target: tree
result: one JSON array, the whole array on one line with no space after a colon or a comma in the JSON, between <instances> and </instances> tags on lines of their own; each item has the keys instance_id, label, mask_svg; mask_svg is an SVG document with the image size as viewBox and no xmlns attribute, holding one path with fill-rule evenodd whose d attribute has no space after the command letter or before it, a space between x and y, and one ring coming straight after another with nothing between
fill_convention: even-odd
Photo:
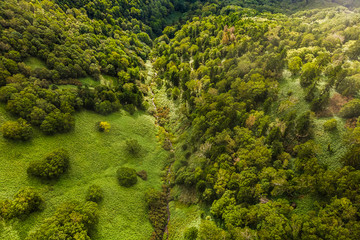
<instances>
[{"instance_id":1,"label":"tree","mask_svg":"<svg viewBox=\"0 0 360 240\"><path fill-rule=\"evenodd\" d=\"M300 57L296 56L295 56L290 59L289 59L288 63L288 67L290 71L291 71L293 75L295 75L300 71L302 64L302 59Z\"/></svg>"},{"instance_id":2,"label":"tree","mask_svg":"<svg viewBox=\"0 0 360 240\"><path fill-rule=\"evenodd\" d=\"M301 74L300 83L302 87L307 87L314 83L317 79L319 76L320 72L318 67L315 63L311 62L307 62L309 63L304 64L302 68Z\"/></svg>"},{"instance_id":3,"label":"tree","mask_svg":"<svg viewBox=\"0 0 360 240\"><path fill-rule=\"evenodd\" d=\"M339 113L339 115L345 118L351 118L360 116L360 99L353 99L344 105L341 109Z\"/></svg>"},{"instance_id":4,"label":"tree","mask_svg":"<svg viewBox=\"0 0 360 240\"><path fill-rule=\"evenodd\" d=\"M87 191L86 200L98 203L103 199L103 192L101 188L97 185L91 185L88 189Z\"/></svg>"},{"instance_id":5,"label":"tree","mask_svg":"<svg viewBox=\"0 0 360 240\"><path fill-rule=\"evenodd\" d=\"M97 203L90 201L88 201L83 204L76 202L67 202L60 205L56 210L53 216L46 219L45 220L36 231L31 232L25 240L33 240L52 239L55 235L57 240L59 235L64 239L79 239L90 240L89 231L93 229L98 220L98 214Z\"/></svg>"},{"instance_id":6,"label":"tree","mask_svg":"<svg viewBox=\"0 0 360 240\"><path fill-rule=\"evenodd\" d=\"M35 189L28 187L25 188L20 190L19 191L14 197L14 200L10 200L0 201L0 216L6 219L10 219L16 217L25 216L35 211L39 210L42 203L44 202L41 196Z\"/></svg>"},{"instance_id":7,"label":"tree","mask_svg":"<svg viewBox=\"0 0 360 240\"><path fill-rule=\"evenodd\" d=\"M111 127L110 123L102 121L101 121L97 123L96 126L100 132L109 132Z\"/></svg>"},{"instance_id":8,"label":"tree","mask_svg":"<svg viewBox=\"0 0 360 240\"><path fill-rule=\"evenodd\" d=\"M308 111L304 113L297 119L296 124L296 128L299 134L304 135L312 134L309 132L311 125L311 116L310 111Z\"/></svg>"},{"instance_id":9,"label":"tree","mask_svg":"<svg viewBox=\"0 0 360 240\"><path fill-rule=\"evenodd\" d=\"M126 187L130 187L136 184L137 182L137 177L136 170L131 168L124 167L120 167L117 171L117 177L120 185Z\"/></svg>"},{"instance_id":10,"label":"tree","mask_svg":"<svg viewBox=\"0 0 360 240\"><path fill-rule=\"evenodd\" d=\"M228 238L226 232L220 228L219 229L213 221L205 220L203 220L200 226L198 238L201 240L207 240L211 239L218 240L226 240L231 238Z\"/></svg>"},{"instance_id":11,"label":"tree","mask_svg":"<svg viewBox=\"0 0 360 240\"><path fill-rule=\"evenodd\" d=\"M50 179L58 178L59 177L64 173L66 172L69 166L69 161L70 157L68 152L64 149L60 148L60 149L55 150L47 155L43 160L37 161L32 161L29 166L27 170L28 174L41 178Z\"/></svg>"},{"instance_id":12,"label":"tree","mask_svg":"<svg viewBox=\"0 0 360 240\"><path fill-rule=\"evenodd\" d=\"M60 110L56 109L55 110L48 114L40 126L40 129L43 131L47 134L53 134L57 132L68 132L74 128L75 122L73 116L69 113L62 113Z\"/></svg>"},{"instance_id":13,"label":"tree","mask_svg":"<svg viewBox=\"0 0 360 240\"><path fill-rule=\"evenodd\" d=\"M139 154L139 153L141 149L141 145L139 144L137 140L133 139L127 139L125 143L126 145L126 150L133 155L135 155Z\"/></svg>"},{"instance_id":14,"label":"tree","mask_svg":"<svg viewBox=\"0 0 360 240\"><path fill-rule=\"evenodd\" d=\"M331 131L336 129L337 127L337 120L335 119L329 119L331 120L327 120L323 125L325 131Z\"/></svg>"},{"instance_id":15,"label":"tree","mask_svg":"<svg viewBox=\"0 0 360 240\"><path fill-rule=\"evenodd\" d=\"M25 120L20 118L16 121L8 121L4 123L1 127L1 131L3 134L4 138L12 139L17 140L21 140L25 141L31 139L33 134L33 132L31 127Z\"/></svg>"}]
</instances>

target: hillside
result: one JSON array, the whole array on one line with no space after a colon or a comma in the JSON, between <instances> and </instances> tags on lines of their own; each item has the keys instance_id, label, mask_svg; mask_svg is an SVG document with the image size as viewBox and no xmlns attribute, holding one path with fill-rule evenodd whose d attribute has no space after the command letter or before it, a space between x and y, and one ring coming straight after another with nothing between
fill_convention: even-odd
<instances>
[{"instance_id":1,"label":"hillside","mask_svg":"<svg viewBox=\"0 0 360 240\"><path fill-rule=\"evenodd\" d=\"M360 2L353 0L319 0L181 1L175 0L123 1L12 0L0 2L0 145L3 152L0 159L0 239L180 239L197 240L214 239L359 239L360 177L360 110Z\"/></svg>"}]
</instances>

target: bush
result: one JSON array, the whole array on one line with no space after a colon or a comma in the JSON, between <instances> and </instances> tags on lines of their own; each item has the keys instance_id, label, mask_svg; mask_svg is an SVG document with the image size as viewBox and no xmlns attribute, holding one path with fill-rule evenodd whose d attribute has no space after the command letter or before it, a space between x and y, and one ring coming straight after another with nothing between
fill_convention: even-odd
<instances>
[{"instance_id":1,"label":"bush","mask_svg":"<svg viewBox=\"0 0 360 240\"><path fill-rule=\"evenodd\" d=\"M161 236L166 225L167 219L167 202L166 193L163 191L158 191L154 189L149 189L145 194L145 199L148 206L149 213L148 211L148 213L149 219L154 228L153 236L151 239L158 239L154 236Z\"/></svg>"},{"instance_id":2,"label":"bush","mask_svg":"<svg viewBox=\"0 0 360 240\"><path fill-rule=\"evenodd\" d=\"M48 154L43 160L39 161L35 161L31 162L28 169L28 173L31 175L36 176L42 178L50 179L57 178L61 175L68 169L69 165L69 155L67 151L61 148L54 151Z\"/></svg>"},{"instance_id":3,"label":"bush","mask_svg":"<svg viewBox=\"0 0 360 240\"><path fill-rule=\"evenodd\" d=\"M329 131L333 130L337 128L337 123L336 119L331 119L327 121L323 124L323 126L325 131Z\"/></svg>"},{"instance_id":4,"label":"bush","mask_svg":"<svg viewBox=\"0 0 360 240\"><path fill-rule=\"evenodd\" d=\"M126 148L128 152L134 155L136 155L140 152L141 148L141 147L137 140L133 139L129 139L127 140L126 141Z\"/></svg>"},{"instance_id":5,"label":"bush","mask_svg":"<svg viewBox=\"0 0 360 240\"><path fill-rule=\"evenodd\" d=\"M12 139L17 140L23 140L23 141L31 139L33 134L32 128L24 119L20 119L16 121L8 121L3 124L1 128L1 132L3 133L4 138Z\"/></svg>"},{"instance_id":6,"label":"bush","mask_svg":"<svg viewBox=\"0 0 360 240\"><path fill-rule=\"evenodd\" d=\"M132 104L126 104L128 105L124 105L124 107L125 111L126 111L131 115L133 115L135 113L136 109L134 105Z\"/></svg>"},{"instance_id":7,"label":"bush","mask_svg":"<svg viewBox=\"0 0 360 240\"><path fill-rule=\"evenodd\" d=\"M56 211L54 215L46 219L40 227L35 231L30 233L26 239L27 240L57 239L90 239L88 232L94 227L98 219L98 215L97 204L93 202L87 202L84 204L80 204L76 202L63 203Z\"/></svg>"},{"instance_id":8,"label":"bush","mask_svg":"<svg viewBox=\"0 0 360 240\"><path fill-rule=\"evenodd\" d=\"M348 118L358 117L360 114L360 99L354 99L344 105L341 109L339 113L341 117Z\"/></svg>"},{"instance_id":9,"label":"bush","mask_svg":"<svg viewBox=\"0 0 360 240\"><path fill-rule=\"evenodd\" d=\"M96 123L96 128L97 126L98 131L103 132L109 132L109 131L111 127L111 126L108 122L104 122L100 121Z\"/></svg>"},{"instance_id":10,"label":"bush","mask_svg":"<svg viewBox=\"0 0 360 240\"><path fill-rule=\"evenodd\" d=\"M117 170L117 177L120 185L126 187L130 187L136 184L137 182L137 177L136 170L131 168L123 167L122 167Z\"/></svg>"},{"instance_id":11,"label":"bush","mask_svg":"<svg viewBox=\"0 0 360 240\"><path fill-rule=\"evenodd\" d=\"M68 132L73 129L75 125L75 121L73 116L69 113L63 113L59 110L57 109L48 114L40 125L40 129L47 134L51 135L57 132Z\"/></svg>"},{"instance_id":12,"label":"bush","mask_svg":"<svg viewBox=\"0 0 360 240\"><path fill-rule=\"evenodd\" d=\"M196 240L198 235L198 229L195 227L190 227L192 228L188 228L185 232L184 235L184 239L189 240Z\"/></svg>"},{"instance_id":13,"label":"bush","mask_svg":"<svg viewBox=\"0 0 360 240\"><path fill-rule=\"evenodd\" d=\"M43 203L43 200L39 193L32 188L25 188L21 190L14 196L14 200L10 201L11 200L7 200L0 202L0 217L2 217L6 219L10 219L16 217L18 217L30 214L32 212L39 210L40 205Z\"/></svg>"},{"instance_id":14,"label":"bush","mask_svg":"<svg viewBox=\"0 0 360 240\"><path fill-rule=\"evenodd\" d=\"M147 180L147 172L144 170L142 170L136 173L138 177L139 176L142 180Z\"/></svg>"},{"instance_id":15,"label":"bush","mask_svg":"<svg viewBox=\"0 0 360 240\"><path fill-rule=\"evenodd\" d=\"M97 185L93 185L88 188L86 199L88 201L96 202L96 203L100 202L103 198L103 192L101 188Z\"/></svg>"}]
</instances>

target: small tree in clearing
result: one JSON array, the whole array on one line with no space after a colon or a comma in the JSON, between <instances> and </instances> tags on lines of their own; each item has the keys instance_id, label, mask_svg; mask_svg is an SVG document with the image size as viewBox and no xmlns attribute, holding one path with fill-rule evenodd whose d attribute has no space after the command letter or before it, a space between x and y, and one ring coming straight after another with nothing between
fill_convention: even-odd
<instances>
[{"instance_id":1,"label":"small tree in clearing","mask_svg":"<svg viewBox=\"0 0 360 240\"><path fill-rule=\"evenodd\" d=\"M97 123L97 127L100 132L109 132L111 127L110 123L101 121Z\"/></svg>"},{"instance_id":2,"label":"small tree in clearing","mask_svg":"<svg viewBox=\"0 0 360 240\"><path fill-rule=\"evenodd\" d=\"M138 142L137 140L133 139L129 139L127 140L126 141L126 148L128 152L134 155L140 154L139 153L141 149L141 145Z\"/></svg>"}]
</instances>

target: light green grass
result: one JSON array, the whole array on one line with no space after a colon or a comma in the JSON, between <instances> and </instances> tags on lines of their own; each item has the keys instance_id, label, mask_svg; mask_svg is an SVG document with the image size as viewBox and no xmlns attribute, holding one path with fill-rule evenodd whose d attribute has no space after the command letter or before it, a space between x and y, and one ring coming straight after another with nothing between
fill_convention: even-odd
<instances>
[{"instance_id":1,"label":"light green grass","mask_svg":"<svg viewBox=\"0 0 360 240\"><path fill-rule=\"evenodd\" d=\"M286 76L280 81L279 88L279 99L273 104L272 109L274 119L280 116L282 116L291 111L295 110L298 115L300 115L305 112L309 110L310 110L310 104L305 101L304 96L304 91L300 84L300 79L297 77L292 77ZM286 101L291 102L286 109L282 111L282 112L278 109L281 103ZM289 98L288 93L290 92L292 93L290 97Z\"/></svg>"},{"instance_id":2,"label":"light green grass","mask_svg":"<svg viewBox=\"0 0 360 240\"><path fill-rule=\"evenodd\" d=\"M330 131L325 131L323 127L324 122L332 118L319 118L315 119L314 124L314 130L315 142L318 147L318 158L319 162L326 165L333 170L338 168L342 166L340 160L344 155L346 153L347 147L343 140L343 137L346 132L345 124L345 120L338 117L334 117L337 121L337 129ZM328 151L328 145L329 143L332 151Z\"/></svg>"},{"instance_id":3,"label":"light green grass","mask_svg":"<svg viewBox=\"0 0 360 240\"><path fill-rule=\"evenodd\" d=\"M100 83L100 82L95 80L94 78L90 77L86 77L84 78L79 78L78 80L84 85L88 85L90 87L95 87L101 84Z\"/></svg>"},{"instance_id":4,"label":"light green grass","mask_svg":"<svg viewBox=\"0 0 360 240\"><path fill-rule=\"evenodd\" d=\"M45 63L41 60L38 58L34 57L31 57L27 58L24 62L25 64L29 66L33 69L40 68L47 68Z\"/></svg>"},{"instance_id":5,"label":"light green grass","mask_svg":"<svg viewBox=\"0 0 360 240\"><path fill-rule=\"evenodd\" d=\"M318 147L318 157L319 163L327 165L329 169L335 169L342 166L340 160L345 153L347 148L343 141L343 137L346 131L345 126L345 122L342 118L336 117L337 123L337 130L331 131L324 131L323 123L332 118L325 118L313 117L314 127L313 125L314 133L314 140ZM288 73L284 72L284 79L280 83L279 99L272 107L272 119L274 120L290 111L295 110L298 116L307 111L310 110L310 104L305 101L303 88L300 85L299 77L290 77ZM289 108L282 112L278 112L280 102L291 100L293 103ZM292 93L291 97L288 97L287 94L290 90ZM328 151L328 144L330 144L332 151ZM320 81L320 85L323 85L324 81Z\"/></svg>"},{"instance_id":6,"label":"light green grass","mask_svg":"<svg viewBox=\"0 0 360 240\"><path fill-rule=\"evenodd\" d=\"M20 189L26 186L32 186L39 190L45 199L46 205L44 211L32 214L24 220L15 220L9 223L4 227L0 221L0 239L17 239L12 236L19 236L21 240L26 237L29 231L37 228L45 218L51 216L58 205L65 201L72 200L84 201L87 188L93 184L99 185L104 190L104 200L99 206L100 216L96 234L93 239L105 240L120 239L135 240L149 239L153 229L148 219L144 197L144 192L149 188L154 187L160 189L162 169L168 155L158 144L155 135L157 131L155 127L153 117L140 113L130 116L123 112L114 113L108 116L103 116L87 111L76 113L76 129L70 133L45 136L36 129L34 138L30 141L25 143L8 141L0 137L0 148L3 152L0 156L0 199L10 199ZM69 171L57 181L45 182L27 176L26 170L31 160L42 159L44 155L59 147L69 150L71 158ZM120 187L116 179L116 169L121 166L126 166L141 170L146 170L148 174L148 180L144 181L139 178L137 184L130 188ZM143 147L140 157L134 157L125 152L125 140L130 137L136 139ZM101 133L95 130L96 121L108 121L111 125L110 133ZM9 119L14 119L4 111L3 106L0 106L0 124Z\"/></svg>"},{"instance_id":7,"label":"light green grass","mask_svg":"<svg viewBox=\"0 0 360 240\"><path fill-rule=\"evenodd\" d=\"M201 220L201 211L199 205L192 205L190 206L182 204L181 203L177 201L176 202L172 201L174 202L170 202L170 206L171 216L169 226L169 232L170 234L169 239L172 240L176 240L183 239L183 235L187 228L194 227L200 228L199 227Z\"/></svg>"},{"instance_id":8,"label":"light green grass","mask_svg":"<svg viewBox=\"0 0 360 240\"><path fill-rule=\"evenodd\" d=\"M60 89L77 89L77 86L69 84L65 84L67 85L58 85L56 86Z\"/></svg>"}]
</instances>

